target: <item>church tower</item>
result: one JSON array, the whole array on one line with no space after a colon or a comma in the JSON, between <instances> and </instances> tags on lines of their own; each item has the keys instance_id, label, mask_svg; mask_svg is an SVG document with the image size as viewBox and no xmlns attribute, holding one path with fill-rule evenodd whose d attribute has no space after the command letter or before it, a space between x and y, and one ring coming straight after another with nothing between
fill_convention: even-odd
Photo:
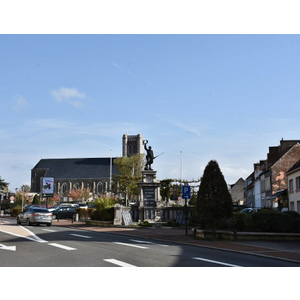
<instances>
[{"instance_id":1,"label":"church tower","mask_svg":"<svg viewBox=\"0 0 300 300\"><path fill-rule=\"evenodd\" d=\"M143 154L143 139L141 134L135 135L130 135L124 134L123 136L122 147L123 151L122 152L123 157L126 156L130 157L131 156L137 154Z\"/></svg>"}]
</instances>

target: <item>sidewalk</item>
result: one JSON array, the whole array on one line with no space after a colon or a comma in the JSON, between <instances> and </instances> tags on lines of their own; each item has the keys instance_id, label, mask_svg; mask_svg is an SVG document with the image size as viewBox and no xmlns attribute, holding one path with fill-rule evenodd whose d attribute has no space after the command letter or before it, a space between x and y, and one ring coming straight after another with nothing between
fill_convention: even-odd
<instances>
[{"instance_id":1,"label":"sidewalk","mask_svg":"<svg viewBox=\"0 0 300 300\"><path fill-rule=\"evenodd\" d=\"M194 239L192 232L189 228L187 236L185 228L169 228L171 227L163 228L146 228L104 227L88 225L82 221L73 222L70 220L60 220L58 221L54 220L52 224L55 226L65 226L74 228L109 233L126 235L162 241L170 242L195 246L211 248L243 253L260 256L267 257L296 262L300 264L300 241L241 241L237 242L224 240L210 241L198 239Z\"/></svg>"}]
</instances>

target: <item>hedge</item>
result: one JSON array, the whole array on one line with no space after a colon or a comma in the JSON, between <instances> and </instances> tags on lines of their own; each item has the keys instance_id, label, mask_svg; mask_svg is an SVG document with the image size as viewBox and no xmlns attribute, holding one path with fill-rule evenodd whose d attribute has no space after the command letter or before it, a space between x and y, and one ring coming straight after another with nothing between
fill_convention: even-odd
<instances>
[{"instance_id":1,"label":"hedge","mask_svg":"<svg viewBox=\"0 0 300 300\"><path fill-rule=\"evenodd\" d=\"M300 233L300 215L296 212L289 211L282 213L278 211L272 210L262 210L252 214L240 213L234 213L234 218L236 223L236 227L237 231L244 231L267 232L275 232L296 233Z\"/></svg>"}]
</instances>

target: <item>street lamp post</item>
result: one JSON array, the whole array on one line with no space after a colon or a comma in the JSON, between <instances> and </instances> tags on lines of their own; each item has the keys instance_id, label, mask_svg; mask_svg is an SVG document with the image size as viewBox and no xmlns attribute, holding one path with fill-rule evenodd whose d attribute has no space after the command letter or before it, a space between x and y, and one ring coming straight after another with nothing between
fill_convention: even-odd
<instances>
[{"instance_id":1,"label":"street lamp post","mask_svg":"<svg viewBox=\"0 0 300 300\"><path fill-rule=\"evenodd\" d=\"M111 192L111 187L112 173L112 149L110 149L110 173L109 188L110 196L110 198L112 193Z\"/></svg>"},{"instance_id":2,"label":"street lamp post","mask_svg":"<svg viewBox=\"0 0 300 300\"><path fill-rule=\"evenodd\" d=\"M24 197L24 184L22 187L22 210L21 210L23 213L23 209Z\"/></svg>"}]
</instances>

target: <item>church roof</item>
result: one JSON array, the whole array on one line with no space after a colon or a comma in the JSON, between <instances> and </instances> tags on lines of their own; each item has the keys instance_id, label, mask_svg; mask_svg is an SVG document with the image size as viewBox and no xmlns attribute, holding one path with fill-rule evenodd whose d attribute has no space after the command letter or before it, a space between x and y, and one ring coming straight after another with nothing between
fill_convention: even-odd
<instances>
[{"instance_id":1,"label":"church roof","mask_svg":"<svg viewBox=\"0 0 300 300\"><path fill-rule=\"evenodd\" d=\"M110 158L66 158L62 159L41 159L37 164L32 170L42 169L47 170L44 176L47 177L62 178L74 179L103 178L109 178L110 174ZM116 167L113 162L115 158L112 158L112 174L117 174L118 172Z\"/></svg>"}]
</instances>

